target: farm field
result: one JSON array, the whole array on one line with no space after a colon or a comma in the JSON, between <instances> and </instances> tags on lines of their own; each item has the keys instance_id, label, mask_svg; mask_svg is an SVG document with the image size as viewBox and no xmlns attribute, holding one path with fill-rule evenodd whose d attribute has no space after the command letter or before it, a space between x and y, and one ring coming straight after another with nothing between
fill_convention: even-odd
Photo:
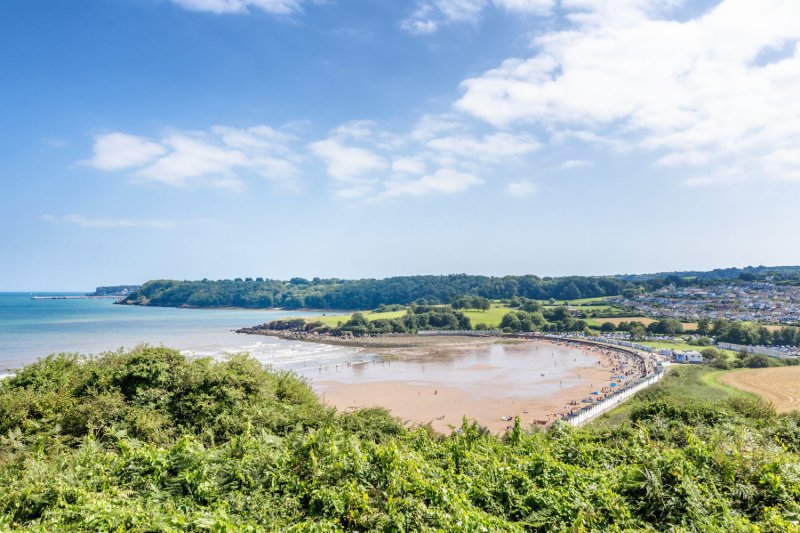
<instances>
[{"instance_id":1,"label":"farm field","mask_svg":"<svg viewBox=\"0 0 800 533\"><path fill-rule=\"evenodd\" d=\"M607 312L622 313L623 311L613 306L607 305L581 305L563 304L575 309L584 312ZM548 308L552 308L559 307L562 305L544 305L543 307Z\"/></svg>"},{"instance_id":2,"label":"farm field","mask_svg":"<svg viewBox=\"0 0 800 533\"><path fill-rule=\"evenodd\" d=\"M351 319L352 313L348 314L324 315L309 317L305 317L306 321L311 322L319 321L330 327L336 327L340 321L343 323ZM390 319L401 317L407 313L404 309L399 311L394 311L377 313L370 311L365 311L361 313L369 320Z\"/></svg>"},{"instance_id":3,"label":"farm field","mask_svg":"<svg viewBox=\"0 0 800 533\"><path fill-rule=\"evenodd\" d=\"M485 324L490 327L498 327L502 319L511 309L499 304L492 304L491 309L484 311L464 311L464 314L469 317L473 327L478 324ZM340 321L343 323L350 319L353 314L339 314L335 315L323 315L305 318L309 322L319 321L331 327L336 327ZM406 310L395 311L378 313L370 311L365 311L361 313L370 321L381 319L391 319L401 317L406 314Z\"/></svg>"},{"instance_id":4,"label":"farm field","mask_svg":"<svg viewBox=\"0 0 800 533\"><path fill-rule=\"evenodd\" d=\"M625 321L627 322L636 321L640 322L646 326L656 321L656 319L642 316L633 316L629 317L599 318L591 318L586 321L591 325L598 326L605 322L609 322L619 326L619 323ZM754 324L757 326L764 326L770 331L776 331L780 330L785 326L775 325L767 325L759 323L745 322L748 324ZM682 322L684 330L689 331L695 330L697 327L697 322Z\"/></svg>"},{"instance_id":5,"label":"farm field","mask_svg":"<svg viewBox=\"0 0 800 533\"><path fill-rule=\"evenodd\" d=\"M592 304L605 301L607 297L601 296L602 297L586 298L570 300L555 300L553 305L581 305ZM541 303L545 303L548 301L544 301Z\"/></svg>"},{"instance_id":6,"label":"farm field","mask_svg":"<svg viewBox=\"0 0 800 533\"><path fill-rule=\"evenodd\" d=\"M639 316L633 316L631 317L624 317L604 318L600 317L587 319L587 321L590 325L594 325L598 326L606 322L610 322L616 326L623 321L628 322L635 321L640 322L646 326L655 321L655 320L650 318Z\"/></svg>"},{"instance_id":7,"label":"farm field","mask_svg":"<svg viewBox=\"0 0 800 533\"><path fill-rule=\"evenodd\" d=\"M768 325L757 323L752 323L758 326L762 326L762 325L767 329L772 332L774 331L778 331L784 328L784 326L778 325Z\"/></svg>"},{"instance_id":8,"label":"farm field","mask_svg":"<svg viewBox=\"0 0 800 533\"><path fill-rule=\"evenodd\" d=\"M498 327L503 318L512 309L498 304L492 304L491 309L484 311L465 311L464 314L470 318L470 322L473 327L477 324L485 324L490 327Z\"/></svg>"},{"instance_id":9,"label":"farm field","mask_svg":"<svg viewBox=\"0 0 800 533\"><path fill-rule=\"evenodd\" d=\"M588 319L588 322L593 325L600 325L605 322L613 323L615 326L622 322L629 322L636 321L641 323L646 326L656 321L655 319L642 316L633 316L629 317L599 318L594 318ZM685 330L691 330L696 329L697 325L696 323L686 322L681 322Z\"/></svg>"},{"instance_id":10,"label":"farm field","mask_svg":"<svg viewBox=\"0 0 800 533\"><path fill-rule=\"evenodd\" d=\"M740 370L719 375L715 378L721 383L741 390L756 394L772 404L779 413L791 411L800 409L800 366L784 367Z\"/></svg>"}]
</instances>

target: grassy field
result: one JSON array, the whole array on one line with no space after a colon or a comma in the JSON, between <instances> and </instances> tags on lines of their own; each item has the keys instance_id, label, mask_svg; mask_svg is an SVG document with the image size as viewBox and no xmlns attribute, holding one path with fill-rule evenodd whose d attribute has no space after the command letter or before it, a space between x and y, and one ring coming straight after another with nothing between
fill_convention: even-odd
<instances>
[{"instance_id":1,"label":"grassy field","mask_svg":"<svg viewBox=\"0 0 800 533\"><path fill-rule=\"evenodd\" d=\"M498 327L502 319L511 309L500 304L494 303L488 311L465 311L464 314L469 317L473 327L477 324L485 324L491 327ZM341 315L323 315L304 318L309 322L319 321L331 327L336 327L340 322L344 323L351 318L352 314L345 314ZM379 313L368 311L362 312L369 321L380 319L391 319L401 317L407 314L405 310Z\"/></svg>"},{"instance_id":2,"label":"grassy field","mask_svg":"<svg viewBox=\"0 0 800 533\"><path fill-rule=\"evenodd\" d=\"M309 317L304 317L307 322L312 322L319 321L331 327L335 327L338 326L339 322L345 323L351 318L352 314L331 315L324 315ZM387 319L391 319L401 317L407 313L404 309L399 311L396 311L377 313L369 311L362 312L368 320Z\"/></svg>"},{"instance_id":3,"label":"grassy field","mask_svg":"<svg viewBox=\"0 0 800 533\"><path fill-rule=\"evenodd\" d=\"M609 322L615 325L619 325L619 323L624 321L627 322L638 321L646 326L651 323L656 322L656 320L648 317L640 316L629 316L631 317L593 318L586 320L589 324L598 326L605 322ZM682 322L684 329L690 331L696 329L697 324L692 322Z\"/></svg>"},{"instance_id":4,"label":"grassy field","mask_svg":"<svg viewBox=\"0 0 800 533\"><path fill-rule=\"evenodd\" d=\"M513 309L497 304L492 304L492 307L486 311L466 311L464 314L468 316L473 327L478 324L485 324L490 327L498 327L504 316Z\"/></svg>"},{"instance_id":5,"label":"grassy field","mask_svg":"<svg viewBox=\"0 0 800 533\"><path fill-rule=\"evenodd\" d=\"M596 297L592 298L588 298L569 300L556 300L554 305L574 305L572 306L590 304L604 301L606 297ZM550 302L545 300L543 303Z\"/></svg>"},{"instance_id":6,"label":"grassy field","mask_svg":"<svg viewBox=\"0 0 800 533\"><path fill-rule=\"evenodd\" d=\"M620 312L623 311L616 307L608 305L595 305L589 306L583 305L568 305L572 308L574 308L583 312L604 312L611 311ZM549 308L558 306L545 305L544 307L548 307Z\"/></svg>"},{"instance_id":7,"label":"grassy field","mask_svg":"<svg viewBox=\"0 0 800 533\"><path fill-rule=\"evenodd\" d=\"M718 370L702 365L677 365L669 368L665 377L658 383L644 390L617 408L595 419L589 426L601 430L617 426L628 419L632 408L636 405L640 397L652 397L656 395L665 399L684 401L711 402L722 401L735 397L756 397L754 394L732 387L717 380L721 376L731 374L731 371Z\"/></svg>"}]
</instances>

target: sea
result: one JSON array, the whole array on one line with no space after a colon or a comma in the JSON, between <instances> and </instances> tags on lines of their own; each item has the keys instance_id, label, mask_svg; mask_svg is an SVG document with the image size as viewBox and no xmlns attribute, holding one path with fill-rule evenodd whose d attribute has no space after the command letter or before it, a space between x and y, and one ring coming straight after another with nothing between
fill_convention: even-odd
<instances>
[{"instance_id":1,"label":"sea","mask_svg":"<svg viewBox=\"0 0 800 533\"><path fill-rule=\"evenodd\" d=\"M177 349L186 355L223 357L227 354L246 352L263 363L277 369L294 370L301 374L311 373L311 369L342 362L364 359L364 355L349 348L291 341L265 336L238 334L233 330L253 326L281 318L319 315L320 312L275 310L212 309L190 309L116 305L112 299L32 299L33 296L81 296L82 293L0 293L0 375L9 374L25 365L54 353L97 354L122 348L129 349L143 343Z\"/></svg>"}]
</instances>

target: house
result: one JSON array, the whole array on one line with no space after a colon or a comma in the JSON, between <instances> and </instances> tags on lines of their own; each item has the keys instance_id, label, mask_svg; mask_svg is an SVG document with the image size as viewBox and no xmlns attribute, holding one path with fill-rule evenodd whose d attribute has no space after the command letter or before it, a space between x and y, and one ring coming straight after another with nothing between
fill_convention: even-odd
<instances>
[{"instance_id":1,"label":"house","mask_svg":"<svg viewBox=\"0 0 800 533\"><path fill-rule=\"evenodd\" d=\"M673 351L673 357L676 362L683 363L703 363L703 356L699 352L690 350L684 351Z\"/></svg>"}]
</instances>

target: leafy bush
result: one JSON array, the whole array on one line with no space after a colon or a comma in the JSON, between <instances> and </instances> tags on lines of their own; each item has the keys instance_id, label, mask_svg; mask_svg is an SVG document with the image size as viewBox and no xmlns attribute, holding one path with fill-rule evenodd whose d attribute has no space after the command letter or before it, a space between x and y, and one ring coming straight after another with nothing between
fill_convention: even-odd
<instances>
[{"instance_id":1,"label":"leafy bush","mask_svg":"<svg viewBox=\"0 0 800 533\"><path fill-rule=\"evenodd\" d=\"M132 350L107 353L95 358L68 354L54 355L22 369L17 375L0 383L0 435L17 430L26 434L57 429L59 434L72 439L86 436L92 431L102 434L119 429L143 441L155 443L169 442L178 435L191 434L206 442L225 440L244 431L249 425L256 425L278 434L286 434L298 425L309 426L317 425L325 418L325 410L306 383L285 372L265 372L258 362L244 355L235 355L222 362L208 358L188 359L175 350L143 345Z\"/></svg>"},{"instance_id":2,"label":"leafy bush","mask_svg":"<svg viewBox=\"0 0 800 533\"><path fill-rule=\"evenodd\" d=\"M632 400L631 421L614 427L577 429L560 423L547 430L516 428L502 439L467 420L450 436L435 435L428 426L408 430L381 408L338 414L321 406L305 383L291 374L271 372L243 355L220 362L184 358L171 349L142 347L93 359L75 355L54 356L28 367L0 386L0 530L71 531L531 531L797 531L800 514L800 414L780 415L756 400L742 399L696 402L691 388L703 377L700 369L684 369Z\"/></svg>"}]
</instances>

